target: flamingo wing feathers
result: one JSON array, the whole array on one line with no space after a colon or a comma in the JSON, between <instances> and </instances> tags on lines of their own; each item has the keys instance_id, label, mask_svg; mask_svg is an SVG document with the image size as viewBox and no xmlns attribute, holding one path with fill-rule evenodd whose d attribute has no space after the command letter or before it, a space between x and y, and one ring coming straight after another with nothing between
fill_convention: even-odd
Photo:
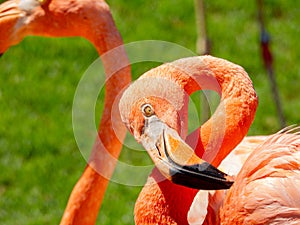
<instances>
[{"instance_id":1,"label":"flamingo wing feathers","mask_svg":"<svg viewBox=\"0 0 300 225\"><path fill-rule=\"evenodd\" d=\"M300 224L300 193L299 189L300 185L300 140L299 135L290 133L278 133L268 138L262 145L256 148L248 158L237 177L235 183L228 193L225 198L223 209L221 211L222 224Z\"/></svg>"},{"instance_id":2,"label":"flamingo wing feathers","mask_svg":"<svg viewBox=\"0 0 300 225\"><path fill-rule=\"evenodd\" d=\"M217 224L219 220L218 216L217 216L224 199L226 191L222 190L216 191L208 191L200 190L195 197L188 214L188 220L190 224L200 225L209 224ZM235 176L238 174L247 158L256 147L261 144L266 140L268 136L253 136L249 137L245 137L241 143L222 161L219 167L220 169L228 174Z\"/></svg>"}]
</instances>

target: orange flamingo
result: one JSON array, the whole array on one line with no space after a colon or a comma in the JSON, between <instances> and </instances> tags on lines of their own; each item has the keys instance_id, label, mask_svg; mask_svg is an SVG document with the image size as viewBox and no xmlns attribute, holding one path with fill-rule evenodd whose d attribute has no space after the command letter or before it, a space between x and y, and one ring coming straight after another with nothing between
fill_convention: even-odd
<instances>
[{"instance_id":1,"label":"orange flamingo","mask_svg":"<svg viewBox=\"0 0 300 225\"><path fill-rule=\"evenodd\" d=\"M203 189L211 189L226 188L229 178L224 174L213 169L198 156L209 162L214 166L218 166L222 161L236 146L245 136L253 120L257 105L257 97L247 73L239 66L222 59L215 58L210 56L203 56L178 60L174 62L165 64L147 72L124 92L119 105L122 119L137 141L142 143L152 158L156 166L151 174L136 203L135 210L135 220L137 224L188 224L187 215L197 191L188 187L195 187ZM191 145L195 147L195 153L183 140L186 134L187 114L187 103L188 95L200 89L210 89L218 92L221 96L220 104L211 118L186 139ZM172 182L190 186L185 188ZM199 177L194 173L201 173ZM190 143L196 139L196 143ZM210 175L205 178L205 174Z\"/></svg>"},{"instance_id":2,"label":"orange flamingo","mask_svg":"<svg viewBox=\"0 0 300 225\"><path fill-rule=\"evenodd\" d=\"M165 64L146 73L125 92L120 102L120 108L122 119L137 141L142 143L156 165L137 201L135 209L135 219L138 224L265 224L300 224L300 204L298 200L300 196L298 189L300 182L300 139L297 133L293 135L290 130L270 136L262 136L245 138L241 144L236 146L246 133L253 119L257 105L257 98L250 79L245 71L240 67L227 61L209 56L203 56L178 60L172 63ZM190 141L199 135L194 152L183 140L186 127L187 95L201 88L207 88L215 90L221 94L220 104L212 118L186 139ZM234 184L226 193L222 190L218 191L199 191L195 199L196 191L187 187L195 187L203 189L220 188L220 181L226 186L228 179L224 173L218 173L195 154L209 161L215 166L221 165L225 169L232 170L233 174L238 174ZM198 215L190 211L198 203ZM188 186L183 187L173 183ZM209 177L202 176L209 173Z\"/></svg>"},{"instance_id":3,"label":"orange flamingo","mask_svg":"<svg viewBox=\"0 0 300 225\"><path fill-rule=\"evenodd\" d=\"M91 0L87 1L73 0L67 1L63 0L9 0L0 5L0 53L4 53L9 47L18 43L27 35L34 35L54 37L58 37L81 36L93 43L102 59L107 77L104 109L99 128L98 137L94 145L89 162L83 174L72 191L69 201L60 224L94 224L107 186L115 166L117 160L111 160L118 158L122 145L121 141L125 137L126 129L120 119L119 112L113 109L113 103L118 100L117 96L123 88L127 86L130 82L131 78L129 63L123 44L122 39L115 25L108 6L104 1ZM112 124L112 117L114 120L114 131ZM104 165L102 159L106 162Z\"/></svg>"}]
</instances>

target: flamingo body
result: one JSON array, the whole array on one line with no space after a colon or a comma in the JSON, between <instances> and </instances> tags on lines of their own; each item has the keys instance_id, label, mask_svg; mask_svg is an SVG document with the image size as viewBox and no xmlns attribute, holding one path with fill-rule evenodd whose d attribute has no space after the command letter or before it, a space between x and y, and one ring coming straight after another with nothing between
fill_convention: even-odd
<instances>
[{"instance_id":1,"label":"flamingo body","mask_svg":"<svg viewBox=\"0 0 300 225\"><path fill-rule=\"evenodd\" d=\"M247 159L240 172L237 176L234 184L225 197L224 204L221 210L221 224L296 224L300 224L300 194L299 190L300 180L300 140L299 135L288 133L279 133L271 136L262 144L255 149Z\"/></svg>"},{"instance_id":2,"label":"flamingo body","mask_svg":"<svg viewBox=\"0 0 300 225\"><path fill-rule=\"evenodd\" d=\"M212 191L199 190L195 197L191 206L188 213L188 221L190 225L197 225L201 224L206 225L215 225L220 224L220 210L223 204L224 199L226 195L227 191L222 190ZM244 138L229 154L220 164L219 168L223 171L234 176L237 176L245 162L251 153L269 137L267 136L250 136Z\"/></svg>"}]
</instances>

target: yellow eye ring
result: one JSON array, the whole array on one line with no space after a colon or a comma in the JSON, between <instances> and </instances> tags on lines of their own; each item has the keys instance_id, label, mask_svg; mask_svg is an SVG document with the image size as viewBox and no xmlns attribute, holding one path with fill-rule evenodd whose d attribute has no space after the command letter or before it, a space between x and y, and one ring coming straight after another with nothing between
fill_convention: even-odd
<instances>
[{"instance_id":1,"label":"yellow eye ring","mask_svg":"<svg viewBox=\"0 0 300 225\"><path fill-rule=\"evenodd\" d=\"M141 109L144 116L149 117L153 115L154 115L154 110L150 104L145 104L143 105L142 105Z\"/></svg>"},{"instance_id":2,"label":"yellow eye ring","mask_svg":"<svg viewBox=\"0 0 300 225\"><path fill-rule=\"evenodd\" d=\"M47 1L48 0L38 0L41 5L45 4Z\"/></svg>"}]
</instances>

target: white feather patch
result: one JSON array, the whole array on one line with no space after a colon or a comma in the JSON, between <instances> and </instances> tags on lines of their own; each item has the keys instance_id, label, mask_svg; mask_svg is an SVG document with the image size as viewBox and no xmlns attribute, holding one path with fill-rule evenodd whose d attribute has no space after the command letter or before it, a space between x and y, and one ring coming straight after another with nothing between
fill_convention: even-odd
<instances>
[{"instance_id":1,"label":"white feather patch","mask_svg":"<svg viewBox=\"0 0 300 225\"><path fill-rule=\"evenodd\" d=\"M209 192L204 190L200 190L195 197L193 202L191 206L187 216L189 225L202 225L207 215L207 210L209 202Z\"/></svg>"},{"instance_id":2,"label":"white feather patch","mask_svg":"<svg viewBox=\"0 0 300 225\"><path fill-rule=\"evenodd\" d=\"M21 10L27 11L31 11L35 8L40 5L40 2L37 0L20 0L19 5L18 5Z\"/></svg>"}]
</instances>

